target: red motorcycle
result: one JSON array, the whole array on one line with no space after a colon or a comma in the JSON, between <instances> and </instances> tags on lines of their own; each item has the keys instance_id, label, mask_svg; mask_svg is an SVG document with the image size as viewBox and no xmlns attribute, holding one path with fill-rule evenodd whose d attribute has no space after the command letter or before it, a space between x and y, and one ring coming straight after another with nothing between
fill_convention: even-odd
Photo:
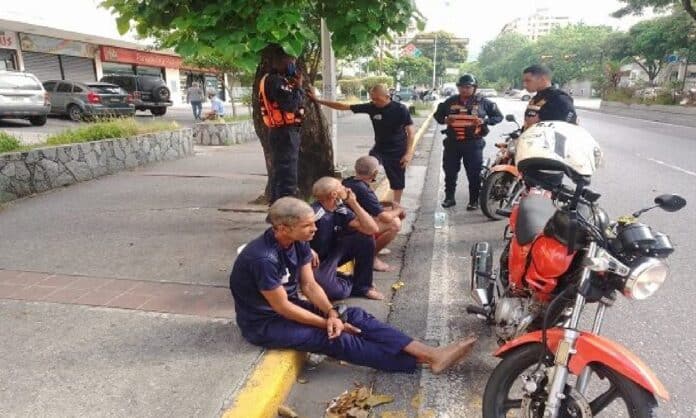
<instances>
[{"instance_id":1,"label":"red motorcycle","mask_svg":"<svg viewBox=\"0 0 696 418\"><path fill-rule=\"evenodd\" d=\"M606 309L612 305L618 293L635 300L645 299L655 293L668 276L667 258L674 250L668 236L638 222L639 215L658 207L670 212L679 211L687 202L678 195L663 195L655 198L655 205L613 222L597 203L601 196L587 187L596 164L589 168L587 163L599 154L595 141L581 128L555 122L538 124L526 131L518 145L518 167L523 174L532 177L540 170L563 170L576 185L572 188L558 183L546 186L552 191L531 187L513 208L498 272L493 271L493 255L487 242L476 243L472 250L472 297L479 303L466 309L482 317L494 328L501 346L495 354L502 359L489 378L483 398L483 417L489 418L513 416L534 417L590 417L602 414L606 416L653 417L657 397L668 399L667 390L644 363L627 349L599 335ZM586 307L594 302L598 306L592 331L579 330L580 316Z\"/></svg>"}]
</instances>

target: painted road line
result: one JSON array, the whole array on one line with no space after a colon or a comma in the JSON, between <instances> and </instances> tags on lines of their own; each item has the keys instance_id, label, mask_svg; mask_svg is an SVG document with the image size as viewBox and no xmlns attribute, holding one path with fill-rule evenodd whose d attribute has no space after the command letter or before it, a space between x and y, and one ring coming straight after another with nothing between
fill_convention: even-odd
<instances>
[{"instance_id":1,"label":"painted road line","mask_svg":"<svg viewBox=\"0 0 696 418\"><path fill-rule=\"evenodd\" d=\"M682 168L653 158L644 158L647 160L655 163L669 168L683 173L688 175L695 176L696 176L696 172L695 172L688 170Z\"/></svg>"},{"instance_id":2,"label":"painted road line","mask_svg":"<svg viewBox=\"0 0 696 418\"><path fill-rule=\"evenodd\" d=\"M236 393L231 407L224 412L222 418L275 418L278 414L278 409L285 400L303 367L306 357L305 353L292 350L266 350L261 356L259 361L255 366L242 386ZM387 198L389 191L388 183L385 178L375 192L381 202ZM419 129L414 140L414 149L432 120L433 114L431 113Z\"/></svg>"}]
</instances>

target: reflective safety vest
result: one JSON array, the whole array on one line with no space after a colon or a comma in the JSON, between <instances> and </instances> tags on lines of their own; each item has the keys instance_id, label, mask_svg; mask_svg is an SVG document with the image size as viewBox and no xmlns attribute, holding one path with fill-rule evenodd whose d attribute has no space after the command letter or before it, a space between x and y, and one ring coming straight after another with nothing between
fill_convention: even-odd
<instances>
[{"instance_id":1,"label":"reflective safety vest","mask_svg":"<svg viewBox=\"0 0 696 418\"><path fill-rule=\"evenodd\" d=\"M302 120L300 115L293 112L288 112L281 110L278 103L269 100L265 91L265 84L268 73L260 79L259 94L259 98L261 111L264 124L269 128L277 128L287 126L298 126L301 124Z\"/></svg>"},{"instance_id":2,"label":"reflective safety vest","mask_svg":"<svg viewBox=\"0 0 696 418\"><path fill-rule=\"evenodd\" d=\"M450 125L455 132L457 141L464 141L470 139L477 139L481 137L483 133L483 122L478 115L478 102L475 102L470 111L464 106L458 104L450 106L450 113L447 120L451 120Z\"/></svg>"}]
</instances>

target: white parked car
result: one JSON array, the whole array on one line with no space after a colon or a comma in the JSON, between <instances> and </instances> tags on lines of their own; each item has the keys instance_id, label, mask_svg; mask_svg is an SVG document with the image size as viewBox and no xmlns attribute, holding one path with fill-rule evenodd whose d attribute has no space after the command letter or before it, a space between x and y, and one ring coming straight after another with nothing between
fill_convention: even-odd
<instances>
[{"instance_id":1,"label":"white parked car","mask_svg":"<svg viewBox=\"0 0 696 418\"><path fill-rule=\"evenodd\" d=\"M479 94L484 97L496 97L498 96L498 92L494 89L490 88L482 88L478 90L478 92Z\"/></svg>"},{"instance_id":2,"label":"white parked car","mask_svg":"<svg viewBox=\"0 0 696 418\"><path fill-rule=\"evenodd\" d=\"M24 72L6 71L0 71L0 118L28 119L33 126L41 126L45 124L50 110L50 103L49 98L44 88L38 78L32 74Z\"/></svg>"},{"instance_id":3,"label":"white parked car","mask_svg":"<svg viewBox=\"0 0 696 418\"><path fill-rule=\"evenodd\" d=\"M524 89L520 90L514 90L510 97L514 99L518 99L524 101L529 101L535 94L536 93L531 93Z\"/></svg>"}]
</instances>

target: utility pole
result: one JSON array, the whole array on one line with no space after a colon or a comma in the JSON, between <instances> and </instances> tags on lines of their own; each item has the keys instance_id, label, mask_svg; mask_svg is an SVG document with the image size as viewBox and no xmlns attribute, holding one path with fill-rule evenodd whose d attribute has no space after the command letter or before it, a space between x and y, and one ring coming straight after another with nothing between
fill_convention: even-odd
<instances>
[{"instance_id":1,"label":"utility pole","mask_svg":"<svg viewBox=\"0 0 696 418\"><path fill-rule=\"evenodd\" d=\"M322 75L323 85L322 97L326 100L332 101L336 101L336 76L335 59L332 47L331 36L326 24L325 19L321 19L321 48L323 67ZM324 106L325 113L329 122L332 147L333 151L333 162L334 168L336 168L337 156L337 148L338 144L337 137L337 114L335 110Z\"/></svg>"},{"instance_id":2,"label":"utility pole","mask_svg":"<svg viewBox=\"0 0 696 418\"><path fill-rule=\"evenodd\" d=\"M436 77L437 57L437 42L438 40L437 35L434 40L434 44L433 65L432 86L433 91L434 90L436 89Z\"/></svg>"}]
</instances>

